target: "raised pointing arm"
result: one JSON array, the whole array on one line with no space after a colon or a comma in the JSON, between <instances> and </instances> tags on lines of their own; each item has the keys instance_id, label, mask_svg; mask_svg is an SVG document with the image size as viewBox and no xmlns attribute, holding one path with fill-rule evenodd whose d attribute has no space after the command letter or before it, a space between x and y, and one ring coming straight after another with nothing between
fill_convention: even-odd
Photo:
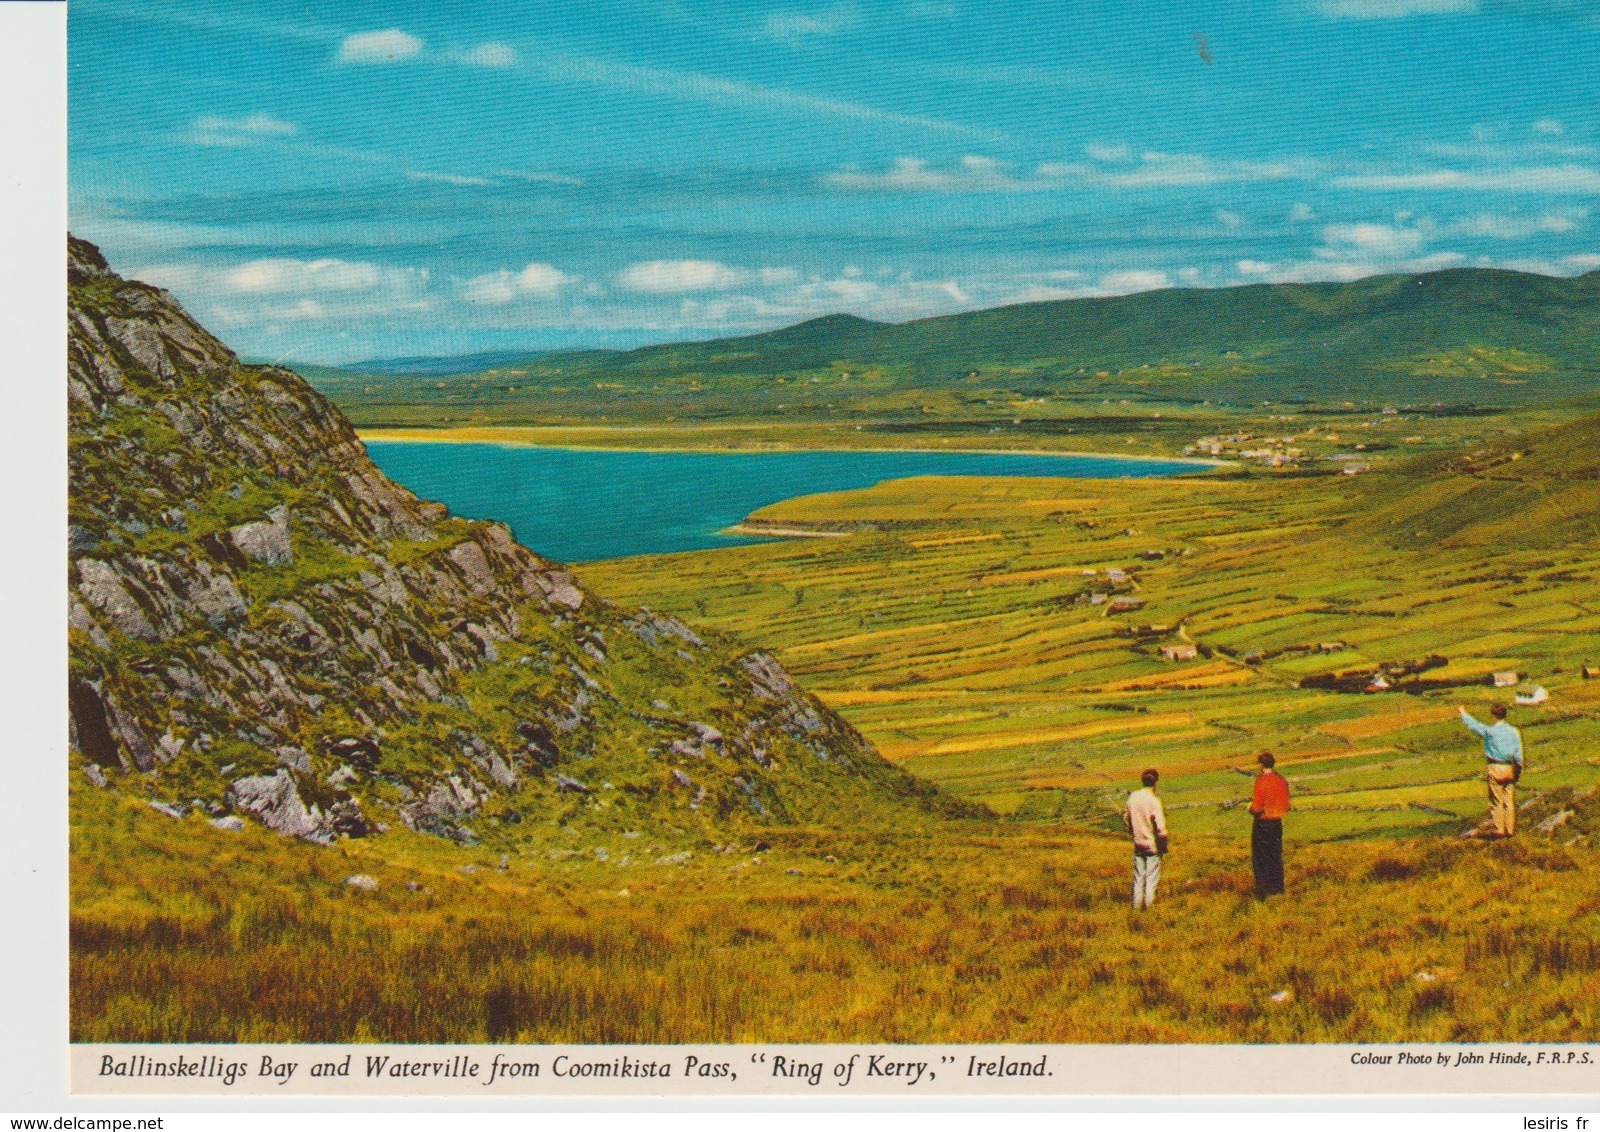
<instances>
[{"instance_id":1,"label":"raised pointing arm","mask_svg":"<svg viewBox=\"0 0 1600 1132\"><path fill-rule=\"evenodd\" d=\"M1489 727L1480 722L1467 712L1465 708L1460 708L1460 713L1462 721L1469 730L1480 737L1486 737L1489 732Z\"/></svg>"}]
</instances>

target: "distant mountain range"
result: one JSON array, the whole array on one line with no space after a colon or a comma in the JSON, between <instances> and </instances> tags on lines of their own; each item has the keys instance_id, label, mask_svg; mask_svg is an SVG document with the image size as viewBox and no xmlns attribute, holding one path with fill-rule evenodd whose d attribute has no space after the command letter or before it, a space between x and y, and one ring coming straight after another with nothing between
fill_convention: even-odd
<instances>
[{"instance_id":1,"label":"distant mountain range","mask_svg":"<svg viewBox=\"0 0 1600 1132\"><path fill-rule=\"evenodd\" d=\"M878 369L902 384L935 385L1001 375L1049 389L1085 389L1112 379L1186 394L1217 387L1247 394L1263 382L1279 393L1339 395L1398 384L1425 395L1486 380L1503 384L1579 382L1586 390L1600 375L1600 270L1570 279L1492 269L1456 269L1423 274L1382 276L1346 283L1266 284L1219 289L1168 289L1123 296L1035 302L889 325L838 313L762 334L626 350L481 355L454 359L406 359L346 369L378 375L465 374L519 366L531 381L602 377L631 384L691 375L714 385L831 368Z\"/></svg>"}]
</instances>

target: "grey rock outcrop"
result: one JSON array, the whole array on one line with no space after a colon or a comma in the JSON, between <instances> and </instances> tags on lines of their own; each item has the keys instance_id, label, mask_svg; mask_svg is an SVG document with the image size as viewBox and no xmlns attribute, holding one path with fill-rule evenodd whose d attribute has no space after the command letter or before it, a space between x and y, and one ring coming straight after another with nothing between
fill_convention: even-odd
<instances>
[{"instance_id":1,"label":"grey rock outcrop","mask_svg":"<svg viewBox=\"0 0 1600 1132\"><path fill-rule=\"evenodd\" d=\"M654 759L696 758L694 801L720 817L750 812L785 821L785 801L817 797L808 814L831 815L838 790L914 794L850 727L794 685L765 653L740 658L668 615L621 611L585 592L569 572L519 545L504 524L464 521L389 480L372 463L349 421L298 375L274 366L245 366L160 289L117 277L92 245L69 239L69 738L72 747L114 788L120 774L141 774L159 796L164 779L209 783L205 807L216 815L224 805L285 835L322 843L382 831L373 806L416 830L470 845L532 804L565 809L606 804L590 781L616 780L641 805L654 804L662 767L573 766L649 749ZM701 718L691 723L639 711L664 679ZM486 713L472 700L482 679L495 689Z\"/></svg>"},{"instance_id":2,"label":"grey rock outcrop","mask_svg":"<svg viewBox=\"0 0 1600 1132\"><path fill-rule=\"evenodd\" d=\"M250 814L269 828L286 835L328 844L334 839L321 814L304 803L289 772L281 768L277 773L238 779L229 788L229 801L235 808Z\"/></svg>"},{"instance_id":3,"label":"grey rock outcrop","mask_svg":"<svg viewBox=\"0 0 1600 1132\"><path fill-rule=\"evenodd\" d=\"M289 512L287 507L279 505L270 509L265 520L239 525L229 531L230 542L246 557L269 566L288 565L293 559L289 528Z\"/></svg>"}]
</instances>

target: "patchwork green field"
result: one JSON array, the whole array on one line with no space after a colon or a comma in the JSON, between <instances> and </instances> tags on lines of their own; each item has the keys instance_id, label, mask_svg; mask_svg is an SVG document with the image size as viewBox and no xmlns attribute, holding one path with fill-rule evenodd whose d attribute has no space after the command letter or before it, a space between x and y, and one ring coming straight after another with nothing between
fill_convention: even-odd
<instances>
[{"instance_id":1,"label":"patchwork green field","mask_svg":"<svg viewBox=\"0 0 1600 1132\"><path fill-rule=\"evenodd\" d=\"M669 609L766 647L892 759L1004 814L1106 827L1140 767L1157 765L1175 827L1211 834L1242 828L1254 754L1273 749L1298 793L1290 836L1306 839L1454 832L1482 813L1481 754L1455 715L1459 706L1483 715L1492 700L1544 686L1549 700L1512 711L1530 749L1524 792L1595 785L1600 767L1592 737L1600 683L1584 681L1584 664L1600 657L1600 554L1594 545L1595 483L1554 466L1546 453L1576 439L1565 430L1511 452L1491 472L1411 467L1390 475L1283 480L1260 475L1137 481L910 479L859 492L793 499L756 513L745 526L839 534L706 553L588 564L583 578L616 601ZM1496 693L1490 675L1514 670L1520 685ZM1383 673L1388 690L1365 691Z\"/></svg>"}]
</instances>

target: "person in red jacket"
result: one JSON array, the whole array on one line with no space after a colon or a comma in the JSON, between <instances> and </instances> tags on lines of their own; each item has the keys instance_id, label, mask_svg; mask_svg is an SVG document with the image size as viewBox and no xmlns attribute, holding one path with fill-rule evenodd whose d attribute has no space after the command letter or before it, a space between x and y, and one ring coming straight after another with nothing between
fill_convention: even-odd
<instances>
[{"instance_id":1,"label":"person in red jacket","mask_svg":"<svg viewBox=\"0 0 1600 1132\"><path fill-rule=\"evenodd\" d=\"M1260 899L1285 892L1282 853L1282 819L1291 807L1287 780L1274 770L1275 758L1270 752L1262 752L1257 760L1262 769L1255 779L1250 810L1253 816L1252 839L1252 862L1256 895Z\"/></svg>"}]
</instances>

